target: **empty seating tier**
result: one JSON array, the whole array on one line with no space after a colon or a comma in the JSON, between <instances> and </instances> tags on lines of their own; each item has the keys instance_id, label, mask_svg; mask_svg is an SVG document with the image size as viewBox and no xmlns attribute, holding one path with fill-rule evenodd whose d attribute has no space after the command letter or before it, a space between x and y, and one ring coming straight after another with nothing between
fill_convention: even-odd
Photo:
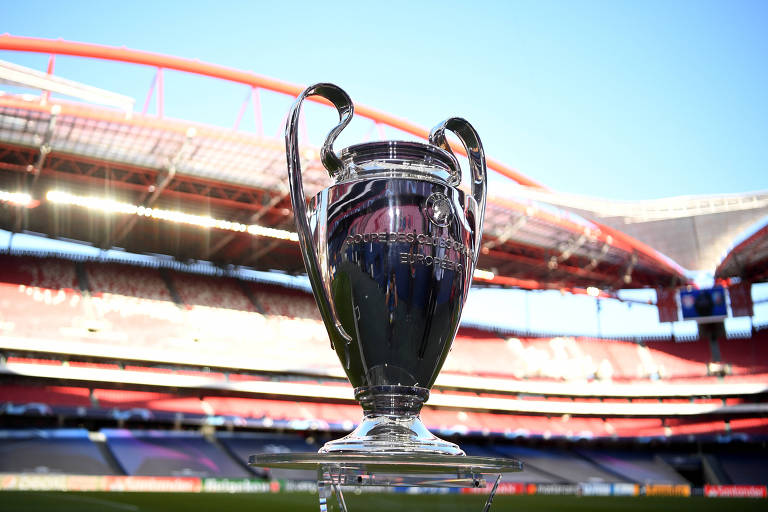
<instances>
[{"instance_id":1,"label":"empty seating tier","mask_svg":"<svg viewBox=\"0 0 768 512\"><path fill-rule=\"evenodd\" d=\"M97 445L90 440L88 431L81 429L53 429L47 430L28 429L24 430L0 430L0 473L31 473L97 475L121 474L113 468Z\"/></svg>"},{"instance_id":2,"label":"empty seating tier","mask_svg":"<svg viewBox=\"0 0 768 512\"><path fill-rule=\"evenodd\" d=\"M119 463L128 475L157 476L239 477L247 477L252 475L245 467L198 433L183 431L157 431L113 429L103 429L107 444Z\"/></svg>"}]
</instances>

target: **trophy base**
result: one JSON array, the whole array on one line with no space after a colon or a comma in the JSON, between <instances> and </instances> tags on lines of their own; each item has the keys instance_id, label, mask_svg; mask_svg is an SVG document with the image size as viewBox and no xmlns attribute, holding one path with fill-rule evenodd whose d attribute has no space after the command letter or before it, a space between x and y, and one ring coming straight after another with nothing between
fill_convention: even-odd
<instances>
[{"instance_id":1,"label":"trophy base","mask_svg":"<svg viewBox=\"0 0 768 512\"><path fill-rule=\"evenodd\" d=\"M361 423L353 432L342 438L328 442L318 452L322 454L326 453L361 454L388 454L392 455L416 453L421 454L434 454L454 456L462 456L466 454L455 444L441 439L432 434L423 424L418 416L404 417L374 416L366 416Z\"/></svg>"},{"instance_id":2,"label":"trophy base","mask_svg":"<svg viewBox=\"0 0 768 512\"><path fill-rule=\"evenodd\" d=\"M331 498L334 494L339 512L349 512L342 487L364 488L369 487L409 487L491 489L482 512L488 512L503 474L522 471L522 463L515 459L442 454L438 453L399 453L395 454L375 453L364 454L338 453L264 453L252 455L249 460L250 466L289 469L315 470L317 474L317 487L320 512L327 512L334 510Z\"/></svg>"},{"instance_id":3,"label":"trophy base","mask_svg":"<svg viewBox=\"0 0 768 512\"><path fill-rule=\"evenodd\" d=\"M385 454L381 453L369 454L297 452L285 452L281 453L262 453L251 455L249 459L249 466L282 469L307 470L324 470L333 473L334 481L342 485L417 486L439 486L469 488L485 487L486 481L484 476L522 471L522 463L517 459L494 457L414 453Z\"/></svg>"}]
</instances>

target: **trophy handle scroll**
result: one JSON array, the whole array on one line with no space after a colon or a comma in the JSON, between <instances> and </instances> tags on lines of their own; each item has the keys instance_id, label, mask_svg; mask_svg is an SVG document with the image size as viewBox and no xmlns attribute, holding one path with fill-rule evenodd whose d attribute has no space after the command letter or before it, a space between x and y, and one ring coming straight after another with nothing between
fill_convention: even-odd
<instances>
[{"instance_id":1,"label":"trophy handle scroll","mask_svg":"<svg viewBox=\"0 0 768 512\"><path fill-rule=\"evenodd\" d=\"M440 123L431 130L429 137L429 142L453 154L444 132L448 130L456 134L464 146L469 162L471 174L471 193L474 200L474 205L470 201L468 209L473 214L475 223L473 247L473 271L478 258L482 234L487 192L487 170L484 150L478 134L471 124L463 118L451 117ZM461 180L461 174L454 175L450 184L457 187Z\"/></svg>"},{"instance_id":2,"label":"trophy handle scroll","mask_svg":"<svg viewBox=\"0 0 768 512\"><path fill-rule=\"evenodd\" d=\"M330 280L321 274L328 271L326 267L320 265L317 250L307 216L306 199L304 195L298 137L298 130L300 110L304 99L315 95L320 96L330 101L339 111L340 123L330 131L321 150L321 161L332 177L341 172L343 166L341 161L332 148L335 139L351 120L354 109L351 98L340 87L327 83L320 83L309 87L296 99L289 112L286 124L286 149L292 205L299 238L299 244L309 279L316 296L319 308L327 326L332 326L340 338L351 343L352 337L344 330L331 297ZM324 229L326 224L320 221L317 228ZM324 239L325 233L318 233L319 238ZM330 343L333 347L333 335Z\"/></svg>"}]
</instances>

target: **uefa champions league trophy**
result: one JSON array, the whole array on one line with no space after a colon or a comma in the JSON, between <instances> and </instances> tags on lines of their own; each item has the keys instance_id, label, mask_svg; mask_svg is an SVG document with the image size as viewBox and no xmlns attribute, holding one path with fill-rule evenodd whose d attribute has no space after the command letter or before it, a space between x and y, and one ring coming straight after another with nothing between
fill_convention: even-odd
<instances>
[{"instance_id":1,"label":"uefa champions league trophy","mask_svg":"<svg viewBox=\"0 0 768 512\"><path fill-rule=\"evenodd\" d=\"M325 82L308 87L291 107L286 126L286 148L291 196L302 255L315 297L331 341L364 412L363 420L351 434L325 444L317 454L261 454L251 457L251 465L299 468L318 468L320 483L328 483L341 496L339 485L422 485L483 486L482 474L520 471L520 463L516 460L466 456L458 446L430 434L418 416L444 362L459 327L461 312L470 288L481 238L487 187L485 156L475 129L463 118L448 118L430 132L429 143L387 141L358 144L334 153L333 142L353 117L353 102L341 88ZM301 175L298 130L300 108L305 98L315 95L329 100L339 112L340 123L330 131L321 150L321 160L334 182L306 203ZM456 134L466 149L471 173L471 196L460 189L461 169L446 139L446 129Z\"/></svg>"}]
</instances>

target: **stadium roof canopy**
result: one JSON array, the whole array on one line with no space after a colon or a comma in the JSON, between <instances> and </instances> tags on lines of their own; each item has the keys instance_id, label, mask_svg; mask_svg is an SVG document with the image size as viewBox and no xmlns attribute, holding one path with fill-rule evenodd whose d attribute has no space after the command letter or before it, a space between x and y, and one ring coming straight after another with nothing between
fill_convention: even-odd
<instances>
[{"instance_id":1,"label":"stadium roof canopy","mask_svg":"<svg viewBox=\"0 0 768 512\"><path fill-rule=\"evenodd\" d=\"M133 252L168 254L182 260L209 260L220 264L303 273L288 194L283 140L274 137L162 118L163 68L212 77L250 86L254 90L297 96L303 88L250 73L184 59L119 48L2 35L0 49L51 54L48 74L11 66L14 75L5 82L42 90L38 96L0 94L0 227L16 232L29 231L55 237L86 242L105 249L119 247ZM603 289L672 286L687 282L681 267L652 248L614 229L532 199L489 197L483 243L476 280L491 284L532 288L585 288L591 286ZM148 115L145 110L140 114L124 107L126 98L53 75L54 55L66 55L147 65L158 69L151 91L157 95L158 115ZM313 194L331 182L320 163L317 148L305 147L302 151L306 193ZM372 121L424 139L428 130L359 104L356 113ZM489 160L489 168L532 190L546 191L539 184L497 161ZM50 98L56 91L86 101L78 103ZM118 105L118 109L97 105L105 103Z\"/></svg>"},{"instance_id":2,"label":"stadium roof canopy","mask_svg":"<svg viewBox=\"0 0 768 512\"><path fill-rule=\"evenodd\" d=\"M722 260L716 270L716 278L723 279L736 277L749 282L755 282L768 281L768 222L741 242L734 246Z\"/></svg>"},{"instance_id":3,"label":"stadium roof canopy","mask_svg":"<svg viewBox=\"0 0 768 512\"><path fill-rule=\"evenodd\" d=\"M722 256L742 233L768 214L768 191L748 193L674 197L640 201L621 201L601 199L521 186L517 194L528 199L545 202L565 208L579 215L618 229L655 248L689 270L712 272L721 260Z\"/></svg>"}]
</instances>

